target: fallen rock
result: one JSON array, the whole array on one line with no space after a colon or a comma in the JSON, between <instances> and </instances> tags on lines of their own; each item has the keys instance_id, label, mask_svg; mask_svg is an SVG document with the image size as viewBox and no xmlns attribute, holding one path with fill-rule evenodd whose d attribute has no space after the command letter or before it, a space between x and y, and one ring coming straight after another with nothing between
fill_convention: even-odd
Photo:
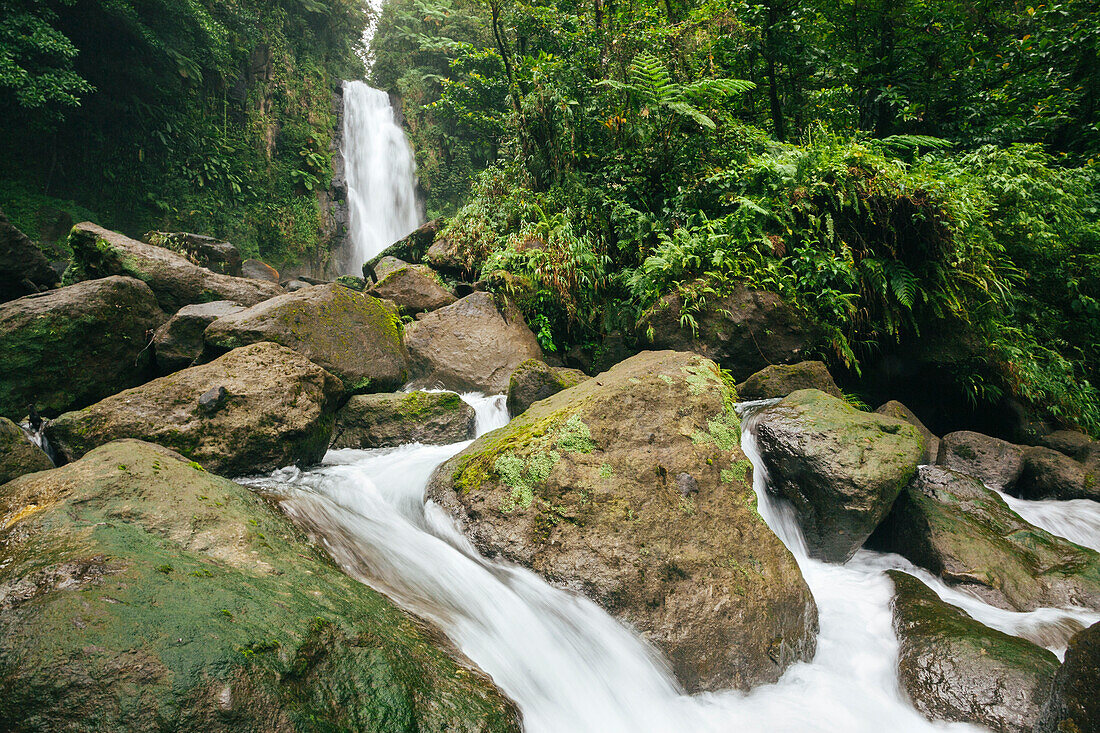
<instances>
[{"instance_id":1,"label":"fallen rock","mask_svg":"<svg viewBox=\"0 0 1100 733\"><path fill-rule=\"evenodd\" d=\"M529 358L541 359L542 352L534 335L527 326L522 315L510 300L499 308L489 293L475 292L450 305L431 312L405 329L405 342L409 352L412 376L419 385L438 386L457 391L482 391L490 395L507 391L510 376L518 364Z\"/></svg>"},{"instance_id":2,"label":"fallen rock","mask_svg":"<svg viewBox=\"0 0 1100 733\"><path fill-rule=\"evenodd\" d=\"M926 449L921 458L921 464L934 464L938 456L940 444L940 439L932 433L914 413L902 403L895 400L891 400L876 408L875 413L900 419L915 426L921 434L925 442Z\"/></svg>"},{"instance_id":3,"label":"fallen rock","mask_svg":"<svg viewBox=\"0 0 1100 733\"><path fill-rule=\"evenodd\" d=\"M698 333L683 327L681 321L682 299L675 293L664 296L640 321L639 332L652 347L691 351L718 362L720 366L730 371L736 381L742 380L769 365L799 362L809 346L809 335L800 317L775 293L752 290L740 284L727 296L707 298L706 310L693 314L698 326Z\"/></svg>"},{"instance_id":4,"label":"fallen rock","mask_svg":"<svg viewBox=\"0 0 1100 733\"><path fill-rule=\"evenodd\" d=\"M552 367L537 359L528 359L517 366L510 376L507 397L507 405L510 415L514 417L522 413L534 403L575 385L590 378L580 370Z\"/></svg>"},{"instance_id":5,"label":"fallen rock","mask_svg":"<svg viewBox=\"0 0 1100 733\"><path fill-rule=\"evenodd\" d=\"M1034 733L1094 733L1100 726L1100 696L1096 695L1100 687L1100 622L1078 633L1071 639L1065 654L1064 662L1055 675L1052 692L1039 717Z\"/></svg>"},{"instance_id":6,"label":"fallen rock","mask_svg":"<svg viewBox=\"0 0 1100 733\"><path fill-rule=\"evenodd\" d=\"M410 263L404 261L395 257L389 256L384 256L374 265L373 270L374 275L373 280L375 282L382 280L389 274L397 270L407 267Z\"/></svg>"},{"instance_id":7,"label":"fallen rock","mask_svg":"<svg viewBox=\"0 0 1100 733\"><path fill-rule=\"evenodd\" d=\"M713 363L690 353L663 352L640 353L602 374L536 403L505 427L485 435L435 471L427 494L459 519L463 531L483 555L503 557L533 570L549 581L587 596L619 619L631 625L666 655L678 680L691 692L732 688L747 689L776 680L792 662L813 658L817 625L816 606L793 557L757 514L749 463L739 448L740 423L731 406L737 397Z\"/></svg>"},{"instance_id":8,"label":"fallen rock","mask_svg":"<svg viewBox=\"0 0 1100 733\"><path fill-rule=\"evenodd\" d=\"M0 659L3 663L4 698L0 705L0 730L62 731L73 729L200 732L325 730L519 732L519 713L484 674L457 660L438 632L395 607L388 599L342 572L266 500L165 448L129 439L104 445L64 468L23 477L0 488Z\"/></svg>"},{"instance_id":9,"label":"fallen rock","mask_svg":"<svg viewBox=\"0 0 1100 733\"><path fill-rule=\"evenodd\" d=\"M295 279L289 281L284 287L289 292L294 292L310 287L311 284L299 279Z\"/></svg>"},{"instance_id":10,"label":"fallen rock","mask_svg":"<svg viewBox=\"0 0 1100 733\"><path fill-rule=\"evenodd\" d=\"M426 252L446 223L445 218L436 218L422 225L404 238L386 248L381 252L363 265L363 277L367 280L378 280L384 277L384 273L378 271L379 264L387 259L396 259L410 263L419 263Z\"/></svg>"},{"instance_id":11,"label":"fallen rock","mask_svg":"<svg viewBox=\"0 0 1100 733\"><path fill-rule=\"evenodd\" d=\"M1054 654L1026 640L986 627L958 608L942 601L935 593L916 578L892 569L888 574L895 584L896 594L892 604L894 628L900 640L899 677L902 688L915 708L928 719L972 723L1003 733L1031 733L1048 694L1059 663Z\"/></svg>"},{"instance_id":12,"label":"fallen rock","mask_svg":"<svg viewBox=\"0 0 1100 733\"><path fill-rule=\"evenodd\" d=\"M37 445L33 443L18 425L6 418L0 416L0 485L28 473L52 469L54 465L46 453Z\"/></svg>"},{"instance_id":13,"label":"fallen rock","mask_svg":"<svg viewBox=\"0 0 1100 733\"><path fill-rule=\"evenodd\" d=\"M249 258L242 263L242 276L250 279L263 280L278 284L280 281L279 271L261 260Z\"/></svg>"},{"instance_id":14,"label":"fallen rock","mask_svg":"<svg viewBox=\"0 0 1100 733\"><path fill-rule=\"evenodd\" d=\"M407 379L407 355L401 340L402 326L396 314L377 299L334 283L315 286L279 296L237 313L220 318L207 327L203 337L212 353L221 353L246 344L269 341L281 344L301 353L340 378L348 391L383 391L401 388Z\"/></svg>"},{"instance_id":15,"label":"fallen rock","mask_svg":"<svg viewBox=\"0 0 1100 733\"><path fill-rule=\"evenodd\" d=\"M770 365L750 376L737 386L740 399L746 401L785 397L793 392L804 389L816 389L839 398L843 398L843 394L834 381L824 363L817 361L806 361L788 365Z\"/></svg>"},{"instance_id":16,"label":"fallen rock","mask_svg":"<svg viewBox=\"0 0 1100 733\"><path fill-rule=\"evenodd\" d=\"M150 244L172 250L184 254L192 263L216 273L232 276L242 276L242 259L235 245L207 236L181 232L153 232L145 234L144 241Z\"/></svg>"},{"instance_id":17,"label":"fallen rock","mask_svg":"<svg viewBox=\"0 0 1100 733\"><path fill-rule=\"evenodd\" d=\"M156 366L159 375L165 375L193 365L202 356L204 349L203 334L206 328L218 318L243 311L244 307L239 304L228 301L215 301L208 303L195 304L183 307L156 331L153 338Z\"/></svg>"},{"instance_id":18,"label":"fallen rock","mask_svg":"<svg viewBox=\"0 0 1100 733\"><path fill-rule=\"evenodd\" d=\"M392 447L414 442L437 445L445 445L472 439L476 433L476 415L474 409L453 392L433 392L415 391L406 393L354 395L337 414L332 448L371 448Z\"/></svg>"},{"instance_id":19,"label":"fallen rock","mask_svg":"<svg viewBox=\"0 0 1100 733\"><path fill-rule=\"evenodd\" d=\"M75 277L82 280L99 278L111 275L127 275L143 281L151 288L162 308L170 314L189 304L228 299L249 306L280 294L282 290L275 284L261 283L253 280L214 273L189 261L185 256L164 248L137 241L89 222L75 225L68 241L73 252Z\"/></svg>"},{"instance_id":20,"label":"fallen rock","mask_svg":"<svg viewBox=\"0 0 1100 733\"><path fill-rule=\"evenodd\" d=\"M411 314L434 310L454 303L458 299L441 285L437 276L431 268L421 265L409 265L387 272L369 291L377 297L393 301L404 311Z\"/></svg>"},{"instance_id":21,"label":"fallen rock","mask_svg":"<svg viewBox=\"0 0 1100 733\"><path fill-rule=\"evenodd\" d=\"M1100 485L1094 480L1089 480L1090 475L1085 465L1053 449L1042 447L1030 447L1023 450L1023 469L1012 490L1014 495L1027 499L1089 499L1100 502Z\"/></svg>"},{"instance_id":22,"label":"fallen rock","mask_svg":"<svg viewBox=\"0 0 1100 733\"><path fill-rule=\"evenodd\" d=\"M0 415L16 420L27 414L30 404L49 417L94 402L106 396L141 383L152 376L152 353L146 348L151 334L166 318L150 288L139 280L126 277L107 277L20 298L0 305L0 361L6 374L0 381Z\"/></svg>"},{"instance_id":23,"label":"fallen rock","mask_svg":"<svg viewBox=\"0 0 1100 733\"><path fill-rule=\"evenodd\" d=\"M0 302L7 301L54 287L59 279L45 255L29 237L12 225L2 211L0 211Z\"/></svg>"},{"instance_id":24,"label":"fallen rock","mask_svg":"<svg viewBox=\"0 0 1100 733\"><path fill-rule=\"evenodd\" d=\"M1040 437L1038 442L1041 446L1053 449L1073 458L1079 458L1079 454L1093 442L1089 436L1079 431L1065 430L1059 430Z\"/></svg>"},{"instance_id":25,"label":"fallen rock","mask_svg":"<svg viewBox=\"0 0 1100 733\"><path fill-rule=\"evenodd\" d=\"M1030 525L1009 508L1003 499L976 479L938 466L922 466L909 486L897 498L892 509L867 544L874 549L898 553L953 585L964 586L994 606L1026 612L1045 606L1061 607L1069 605L1100 608L1100 555Z\"/></svg>"},{"instance_id":26,"label":"fallen rock","mask_svg":"<svg viewBox=\"0 0 1100 733\"><path fill-rule=\"evenodd\" d=\"M1003 440L969 431L960 431L945 435L942 439L937 463L953 470L978 478L987 486L996 490L1011 491L1023 470L1023 448Z\"/></svg>"},{"instance_id":27,"label":"fallen rock","mask_svg":"<svg viewBox=\"0 0 1100 733\"><path fill-rule=\"evenodd\" d=\"M760 413L756 437L771 480L769 489L791 502L798 516L811 557L842 564L854 554L889 511L893 501L913 476L926 447L917 428L896 418L859 411L842 400L817 390L800 390Z\"/></svg>"},{"instance_id":28,"label":"fallen rock","mask_svg":"<svg viewBox=\"0 0 1100 733\"><path fill-rule=\"evenodd\" d=\"M265 472L294 463L310 464L319 462L328 447L333 429L336 404L343 392L338 379L297 352L266 341L237 349L209 363L192 367L107 398L82 410L63 414L46 426L46 434L61 460L71 463L101 444L124 438L137 438L164 445L200 463L209 471L232 477ZM212 405L208 393L223 388L228 396Z\"/></svg>"}]
</instances>

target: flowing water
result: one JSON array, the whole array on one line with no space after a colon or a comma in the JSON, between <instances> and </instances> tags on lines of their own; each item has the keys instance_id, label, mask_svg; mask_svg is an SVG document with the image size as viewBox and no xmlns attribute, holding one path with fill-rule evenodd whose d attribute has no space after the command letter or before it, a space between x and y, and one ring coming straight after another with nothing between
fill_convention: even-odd
<instances>
[{"instance_id":1,"label":"flowing water","mask_svg":"<svg viewBox=\"0 0 1100 733\"><path fill-rule=\"evenodd\" d=\"M349 215L349 245L343 258L343 267L348 274L359 274L363 263L411 232L421 223L416 191L416 168L413 153L401 128L398 124L388 95L359 81L345 81L344 86L344 122L343 139Z\"/></svg>"},{"instance_id":2,"label":"flowing water","mask_svg":"<svg viewBox=\"0 0 1100 733\"><path fill-rule=\"evenodd\" d=\"M470 443L441 446L406 445L396 449L330 451L321 467L305 472L289 468L250 482L280 496L283 509L322 544L349 574L382 591L410 611L432 621L522 709L526 730L532 733L746 731L837 732L979 730L964 724L930 724L903 699L896 673L898 643L891 626L892 584L883 571L896 567L917 575L948 601L960 606L987 625L1035 640L1060 653L1072 632L1100 618L1100 614L1078 609L1043 609L1028 614L1003 611L949 587L900 557L862 550L843 566L809 559L793 512L770 496L753 435L751 408L746 414L743 448L755 467L754 482L761 516L792 551L818 604L821 627L814 661L793 665L778 683L750 691L684 695L660 658L642 639L587 600L552 587L530 571L480 557L441 509L424 498L426 484L435 467ZM503 397L465 396L477 412L479 434L507 423ZM1043 507L1049 526L1063 526L1072 510ZM1080 527L1094 544L1100 538Z\"/></svg>"}]
</instances>

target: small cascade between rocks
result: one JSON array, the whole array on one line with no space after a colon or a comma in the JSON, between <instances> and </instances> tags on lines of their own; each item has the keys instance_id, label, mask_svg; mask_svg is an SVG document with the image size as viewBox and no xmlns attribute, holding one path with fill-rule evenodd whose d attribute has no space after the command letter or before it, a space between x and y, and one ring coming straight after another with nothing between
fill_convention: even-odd
<instances>
[{"instance_id":1,"label":"small cascade between rocks","mask_svg":"<svg viewBox=\"0 0 1100 733\"><path fill-rule=\"evenodd\" d=\"M422 222L416 191L416 168L413 152L397 120L388 95L383 91L370 87L362 81L345 81L343 103L344 107L343 150L347 188L349 232L346 250L341 257L341 265L345 274L360 274L363 263L411 232Z\"/></svg>"},{"instance_id":2,"label":"small cascade between rocks","mask_svg":"<svg viewBox=\"0 0 1100 733\"><path fill-rule=\"evenodd\" d=\"M744 403L743 449L753 464L759 513L795 556L818 605L821 624L814 661L792 665L776 684L761 686L748 693L732 691L688 696L682 692L661 657L641 637L586 599L553 587L526 569L481 557L442 509L424 497L433 469L470 443L436 446L413 444L391 449L330 451L321 466L304 472L292 467L248 482L278 496L285 512L313 535L349 574L383 592L406 609L434 623L521 708L526 732L549 733L788 731L792 733L978 731L977 726L928 722L905 700L897 676L898 641L893 631L890 605L894 587L884 571L897 568L917 576L943 598L992 628L1031 639L1061 654L1070 633L1100 619L1100 613L1047 608L1023 614L996 608L943 582L899 556L861 550L843 566L810 559L793 511L770 495L754 435L754 410L762 403ZM464 395L477 412L479 435L508 423L503 396ZM1052 509L1035 507L1032 518L1052 529L1064 525L1069 508L1051 520ZM1100 534L1079 528L1096 545Z\"/></svg>"}]
</instances>

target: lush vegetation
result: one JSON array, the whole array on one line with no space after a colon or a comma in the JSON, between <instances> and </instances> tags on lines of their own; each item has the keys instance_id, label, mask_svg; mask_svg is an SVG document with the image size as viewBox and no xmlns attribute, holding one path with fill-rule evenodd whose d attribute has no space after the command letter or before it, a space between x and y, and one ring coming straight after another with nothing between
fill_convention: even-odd
<instances>
[{"instance_id":1,"label":"lush vegetation","mask_svg":"<svg viewBox=\"0 0 1100 733\"><path fill-rule=\"evenodd\" d=\"M102 224L137 235L154 228L184 229L222 236L236 243L247 255L262 256L278 264L320 256L330 224L316 192L329 184L335 119L332 96L341 79L362 76L361 37L369 15L360 0L102 0L5 0L0 18L0 99L6 112L0 124L0 205L20 228L49 240L59 233L52 222L92 215Z\"/></svg>"},{"instance_id":2,"label":"lush vegetation","mask_svg":"<svg viewBox=\"0 0 1100 733\"><path fill-rule=\"evenodd\" d=\"M968 2L817 0L714 2L707 0L561 1L392 0L384 9L374 47L374 83L401 92L431 213L452 216L446 231L487 278L515 294L547 349L598 348L618 330L645 341L637 326L642 313L666 292L682 293L684 326L737 281L779 293L817 325L817 352L858 386L860 374L885 357L952 342L951 389L977 404L1014 396L1063 423L1100 431L1100 280L1100 171L1093 160L1100 150L1100 11L1094 1L1039 5L999 0Z\"/></svg>"}]
</instances>

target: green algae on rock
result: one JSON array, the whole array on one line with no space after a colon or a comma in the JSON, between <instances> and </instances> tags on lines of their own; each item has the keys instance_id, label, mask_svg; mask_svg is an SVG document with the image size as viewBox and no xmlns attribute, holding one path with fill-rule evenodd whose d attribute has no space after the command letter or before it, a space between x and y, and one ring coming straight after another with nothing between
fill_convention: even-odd
<instances>
[{"instance_id":1,"label":"green algae on rock","mask_svg":"<svg viewBox=\"0 0 1100 733\"><path fill-rule=\"evenodd\" d=\"M437 632L401 611L380 594L344 574L268 502L239 485L206 472L171 450L127 439L105 445L65 468L22 477L0 489L0 729L49 731L94 730L163 731L315 731L319 730L519 732L518 713L485 675L456 658Z\"/></svg>"},{"instance_id":2,"label":"green algae on rock","mask_svg":"<svg viewBox=\"0 0 1100 733\"><path fill-rule=\"evenodd\" d=\"M336 414L336 427L332 443L333 448L371 448L392 447L415 442L436 445L444 445L472 439L476 430L476 413L457 393L414 391L407 393L357 395L351 397L346 405Z\"/></svg>"},{"instance_id":3,"label":"green algae on rock","mask_svg":"<svg viewBox=\"0 0 1100 733\"><path fill-rule=\"evenodd\" d=\"M635 628L667 656L678 679L690 691L752 687L777 680L787 665L813 657L817 626L816 607L794 559L759 516L745 458L738 445L739 424L731 409L736 396L714 363L693 354L669 351L640 353L605 372L536 403L507 426L487 434L436 470L429 484L429 496L458 517L464 531L484 555L504 557L534 570L552 583L580 592Z\"/></svg>"},{"instance_id":4,"label":"green algae on rock","mask_svg":"<svg viewBox=\"0 0 1100 733\"><path fill-rule=\"evenodd\" d=\"M960 609L944 602L917 578L896 570L887 572L895 584L896 592L892 605L894 626L900 642L899 675L901 684L911 702L927 719L974 723L1002 733L1031 733L1049 693L1059 663L1054 654L1028 641L990 628L971 618Z\"/></svg>"},{"instance_id":5,"label":"green algae on rock","mask_svg":"<svg viewBox=\"0 0 1100 733\"><path fill-rule=\"evenodd\" d=\"M348 391L387 391L402 387L408 377L406 352L402 342L402 326L397 314L378 299L337 284L329 284L309 287L271 299L237 313L220 318L207 327L204 336L208 348L215 354L248 344L266 341L277 343L297 351L340 378Z\"/></svg>"},{"instance_id":6,"label":"green algae on rock","mask_svg":"<svg viewBox=\"0 0 1100 733\"><path fill-rule=\"evenodd\" d=\"M268 341L237 349L209 363L185 369L105 399L82 410L66 413L47 425L47 436L63 460L74 461L95 447L122 438L138 438L164 445L189 457L211 471L232 477L263 472L294 463L309 464L319 462L327 449L334 425L334 412L343 392L339 379L296 352ZM224 389L225 396L208 404L202 397Z\"/></svg>"}]
</instances>

